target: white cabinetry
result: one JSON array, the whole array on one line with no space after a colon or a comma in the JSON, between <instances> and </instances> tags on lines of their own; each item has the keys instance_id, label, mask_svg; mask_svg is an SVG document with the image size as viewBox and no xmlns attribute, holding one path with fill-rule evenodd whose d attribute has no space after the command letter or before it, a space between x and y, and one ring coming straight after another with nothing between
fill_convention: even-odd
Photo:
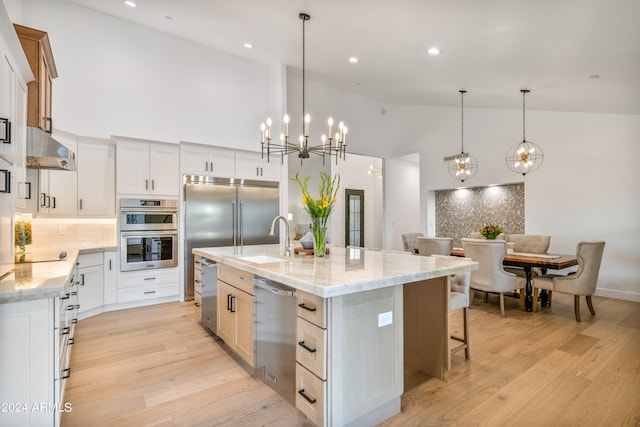
<instances>
[{"instance_id":1,"label":"white cabinetry","mask_svg":"<svg viewBox=\"0 0 640 427\"><path fill-rule=\"evenodd\" d=\"M71 278L66 287L64 297L12 303L0 304L0 335L6 345L0 346L0 402L13 406L0 414L1 424L9 426L59 426L61 413L70 408L64 404L64 391L67 379L70 375L69 364L75 326L77 319L77 300ZM46 405L47 410L43 410L42 405Z\"/></svg>"},{"instance_id":2,"label":"white cabinetry","mask_svg":"<svg viewBox=\"0 0 640 427\"><path fill-rule=\"evenodd\" d=\"M152 270L125 272L119 272L117 283L117 303L123 303L137 301L142 303L159 298L170 297L178 298L179 294L179 271L176 266L175 268L163 268Z\"/></svg>"},{"instance_id":3,"label":"white cabinetry","mask_svg":"<svg viewBox=\"0 0 640 427\"><path fill-rule=\"evenodd\" d=\"M221 148L207 147L209 146L187 143L180 143L180 171L182 174L207 175L218 177L232 178L235 177L235 155L234 151Z\"/></svg>"},{"instance_id":4,"label":"white cabinetry","mask_svg":"<svg viewBox=\"0 0 640 427\"><path fill-rule=\"evenodd\" d=\"M83 313L104 306L104 285L103 252L95 252L97 253L83 254L78 256L77 264L79 313Z\"/></svg>"},{"instance_id":5,"label":"white cabinetry","mask_svg":"<svg viewBox=\"0 0 640 427\"><path fill-rule=\"evenodd\" d=\"M77 164L77 195L78 201L77 209L78 216L94 216L113 217L115 213L115 145L112 141L94 138L78 137Z\"/></svg>"},{"instance_id":6,"label":"white cabinetry","mask_svg":"<svg viewBox=\"0 0 640 427\"><path fill-rule=\"evenodd\" d=\"M117 253L114 249L110 251L105 251L103 257L103 271L104 275L103 279L104 287L104 305L116 304L117 300L117 284L116 263Z\"/></svg>"},{"instance_id":7,"label":"white cabinetry","mask_svg":"<svg viewBox=\"0 0 640 427\"><path fill-rule=\"evenodd\" d=\"M261 158L261 152L236 151L236 177L240 178L271 181L280 181L281 177L281 161L278 156L274 156L269 160Z\"/></svg>"},{"instance_id":8,"label":"white cabinetry","mask_svg":"<svg viewBox=\"0 0 640 427\"><path fill-rule=\"evenodd\" d=\"M117 139L116 164L116 189L118 194L155 195L178 196L179 192L179 146L174 144L143 142L137 140Z\"/></svg>"}]
</instances>

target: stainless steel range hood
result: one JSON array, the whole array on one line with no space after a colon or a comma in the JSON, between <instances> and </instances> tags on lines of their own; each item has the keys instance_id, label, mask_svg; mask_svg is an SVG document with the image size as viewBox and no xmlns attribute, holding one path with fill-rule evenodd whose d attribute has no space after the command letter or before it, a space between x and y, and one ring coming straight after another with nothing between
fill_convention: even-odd
<instances>
[{"instance_id":1,"label":"stainless steel range hood","mask_svg":"<svg viewBox=\"0 0 640 427\"><path fill-rule=\"evenodd\" d=\"M27 148L26 159L27 167L35 169L52 169L73 171L77 170L75 157L75 153L57 141L48 133L39 128L33 127L27 127Z\"/></svg>"}]
</instances>

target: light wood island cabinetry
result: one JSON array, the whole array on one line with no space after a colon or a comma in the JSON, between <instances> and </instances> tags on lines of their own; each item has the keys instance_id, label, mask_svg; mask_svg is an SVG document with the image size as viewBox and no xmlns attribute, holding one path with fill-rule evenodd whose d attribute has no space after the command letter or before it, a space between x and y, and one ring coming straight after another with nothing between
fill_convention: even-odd
<instances>
[{"instance_id":1,"label":"light wood island cabinetry","mask_svg":"<svg viewBox=\"0 0 640 427\"><path fill-rule=\"evenodd\" d=\"M400 412L400 399L404 391L404 366L441 379L450 361L448 321L449 309L449 274L477 269L477 262L419 257L400 252L332 247L331 254L323 258L307 257L283 257L277 244L240 248L194 248L194 253L216 261L219 271L232 271L239 283L249 283L252 276L256 275L297 289L297 313L290 321L296 324L296 340L290 344L296 347L295 368L295 405L314 425L325 426L374 425ZM219 312L235 305L228 302L229 292L234 292L224 274L219 277ZM224 337L227 321L219 313L218 335Z\"/></svg>"}]
</instances>

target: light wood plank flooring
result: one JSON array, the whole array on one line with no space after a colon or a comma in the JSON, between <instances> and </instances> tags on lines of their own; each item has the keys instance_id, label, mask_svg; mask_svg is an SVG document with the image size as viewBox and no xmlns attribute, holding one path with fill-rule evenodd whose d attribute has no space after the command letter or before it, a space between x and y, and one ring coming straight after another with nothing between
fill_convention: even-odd
<instances>
[{"instance_id":1,"label":"light wood plank flooring","mask_svg":"<svg viewBox=\"0 0 640 427\"><path fill-rule=\"evenodd\" d=\"M640 426L640 303L593 297L596 317L591 317L584 303L581 323L574 322L573 297L555 293L552 307L537 313L519 312L517 299L506 298L507 317L501 319L496 295L485 305L477 292L470 311L471 361L464 360L464 351L454 354L444 382L407 371L401 413L381 424L385 426L467 425L494 426ZM251 376L196 322L193 306L188 303L172 303L103 314L81 321L77 326L65 401L71 402L73 411L63 414L62 426L307 426L306 420L296 409L259 381ZM460 335L462 327L459 311L452 314L452 328Z\"/></svg>"}]
</instances>

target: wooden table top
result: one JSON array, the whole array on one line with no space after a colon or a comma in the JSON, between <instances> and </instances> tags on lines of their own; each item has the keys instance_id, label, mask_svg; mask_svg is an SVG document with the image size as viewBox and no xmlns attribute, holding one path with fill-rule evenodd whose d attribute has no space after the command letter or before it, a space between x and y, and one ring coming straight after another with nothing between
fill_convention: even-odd
<instances>
[{"instance_id":1,"label":"wooden table top","mask_svg":"<svg viewBox=\"0 0 640 427\"><path fill-rule=\"evenodd\" d=\"M562 254L540 254L543 256L536 256L533 254L511 253L513 254L506 254L503 261L503 265L523 267L538 267L557 270L578 265L578 261L576 255ZM460 248L454 248L450 255L457 256L464 256L464 251Z\"/></svg>"}]
</instances>

